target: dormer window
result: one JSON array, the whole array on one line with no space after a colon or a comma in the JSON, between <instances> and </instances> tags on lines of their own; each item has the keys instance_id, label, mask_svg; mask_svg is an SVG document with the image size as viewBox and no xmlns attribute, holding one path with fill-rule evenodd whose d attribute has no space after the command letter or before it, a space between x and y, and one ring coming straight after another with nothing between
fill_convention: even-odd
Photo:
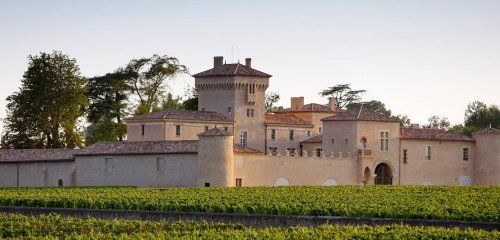
<instances>
[{"instance_id":1,"label":"dormer window","mask_svg":"<svg viewBox=\"0 0 500 240\"><path fill-rule=\"evenodd\" d=\"M143 125L145 124L141 125L141 136L145 136L145 125Z\"/></svg>"}]
</instances>

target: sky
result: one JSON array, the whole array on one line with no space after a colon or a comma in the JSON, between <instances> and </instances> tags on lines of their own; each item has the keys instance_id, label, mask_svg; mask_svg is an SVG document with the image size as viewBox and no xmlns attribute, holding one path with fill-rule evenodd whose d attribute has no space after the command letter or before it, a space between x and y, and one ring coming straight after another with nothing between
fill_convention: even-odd
<instances>
[{"instance_id":1,"label":"sky","mask_svg":"<svg viewBox=\"0 0 500 240\"><path fill-rule=\"evenodd\" d=\"M278 92L282 98L278 104L288 107L292 96L304 96L306 102L327 103L318 93L328 87L344 83L351 84L352 88L367 90L362 100L380 100L396 114L408 115L412 122L424 124L431 115L446 117L454 124L463 122L465 109L470 101L479 100L487 104L500 104L500 1L463 0L417 1L263 1L124 1L57 1L14 1L0 0L0 118L5 116L6 97L19 89L23 73L27 67L27 56L58 49L76 60L83 76L90 77L105 74L125 65L132 59L158 54L177 57L193 74L213 67L213 56L223 56L227 62L244 62L245 57L252 57L252 67L272 75L268 91ZM186 75L169 82L169 90L176 95L182 95L187 87L194 85L194 78Z\"/></svg>"}]
</instances>

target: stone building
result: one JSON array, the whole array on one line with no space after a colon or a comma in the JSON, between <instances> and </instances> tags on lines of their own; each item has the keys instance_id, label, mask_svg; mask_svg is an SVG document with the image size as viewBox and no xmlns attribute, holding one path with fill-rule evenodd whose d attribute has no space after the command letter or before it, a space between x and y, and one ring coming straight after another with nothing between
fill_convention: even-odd
<instances>
[{"instance_id":1,"label":"stone building","mask_svg":"<svg viewBox=\"0 0 500 240\"><path fill-rule=\"evenodd\" d=\"M424 129L415 125L410 128L401 127L397 120L364 108L348 111L337 109L332 98L326 104L310 103L305 105L303 96L291 98L290 108L267 114L264 106L265 92L269 85L271 75L252 68L251 59L246 59L245 64L223 64L223 57L215 57L213 68L194 75L196 88L199 93L199 111L174 110L132 117L125 120L127 127L127 142L100 142L81 150L55 149L0 149L0 186L134 186L145 187L198 186L271 186L294 185L364 185L381 184L406 185L500 185L500 130L489 127L476 132L470 137L436 129Z\"/></svg>"}]
</instances>

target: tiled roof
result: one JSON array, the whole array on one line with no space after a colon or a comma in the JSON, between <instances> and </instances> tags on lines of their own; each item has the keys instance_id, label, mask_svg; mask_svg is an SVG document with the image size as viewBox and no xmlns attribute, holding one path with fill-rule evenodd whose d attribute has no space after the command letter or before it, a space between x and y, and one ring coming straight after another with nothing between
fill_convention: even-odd
<instances>
[{"instance_id":1,"label":"tiled roof","mask_svg":"<svg viewBox=\"0 0 500 240\"><path fill-rule=\"evenodd\" d=\"M82 150L74 149L0 149L0 163L6 163L29 162L40 162L63 161L70 161L74 160L74 154L79 152Z\"/></svg>"},{"instance_id":2,"label":"tiled roof","mask_svg":"<svg viewBox=\"0 0 500 240\"><path fill-rule=\"evenodd\" d=\"M193 75L193 77L200 77L221 76L249 76L266 77L270 77L272 76L268 74L254 69L238 63L235 64L225 64L221 67L217 68L213 68Z\"/></svg>"},{"instance_id":3,"label":"tiled roof","mask_svg":"<svg viewBox=\"0 0 500 240\"><path fill-rule=\"evenodd\" d=\"M211 129L206 131L202 133L198 134L198 136L233 136L233 134L229 132L223 130L219 128L213 128Z\"/></svg>"},{"instance_id":4,"label":"tiled roof","mask_svg":"<svg viewBox=\"0 0 500 240\"><path fill-rule=\"evenodd\" d=\"M330 110L330 109L328 105L324 105L315 103L304 104L299 110L289 108L278 110L277 113L284 112L342 112L345 111L340 109Z\"/></svg>"},{"instance_id":5,"label":"tiled roof","mask_svg":"<svg viewBox=\"0 0 500 240\"><path fill-rule=\"evenodd\" d=\"M313 124L309 122L297 117L292 115L274 114L266 114L265 116L265 120L266 124L271 125L271 124L276 125L294 125L306 127L313 127Z\"/></svg>"},{"instance_id":6,"label":"tiled roof","mask_svg":"<svg viewBox=\"0 0 500 240\"><path fill-rule=\"evenodd\" d=\"M230 119L221 114L216 112L202 111L178 110L167 110L167 111L151 113L150 114L135 116L125 120L157 120L168 119L189 120L207 121L228 122L232 122Z\"/></svg>"},{"instance_id":7,"label":"tiled roof","mask_svg":"<svg viewBox=\"0 0 500 240\"><path fill-rule=\"evenodd\" d=\"M154 154L177 154L198 153L198 140L183 140L181 141L109 141L105 141L94 144L84 149L76 155L131 155ZM243 153L260 153L260 151L253 149L244 147L235 143L233 147L234 152Z\"/></svg>"},{"instance_id":8,"label":"tiled roof","mask_svg":"<svg viewBox=\"0 0 500 240\"><path fill-rule=\"evenodd\" d=\"M431 140L454 141L469 141L473 142L475 140L467 136L458 134L452 132L439 129L416 128L400 128L401 139L412 139Z\"/></svg>"},{"instance_id":9,"label":"tiled roof","mask_svg":"<svg viewBox=\"0 0 500 240\"><path fill-rule=\"evenodd\" d=\"M484 128L477 131L473 132L473 134L487 134L500 135L500 130L497 129L490 126L491 127Z\"/></svg>"},{"instance_id":10,"label":"tiled roof","mask_svg":"<svg viewBox=\"0 0 500 240\"><path fill-rule=\"evenodd\" d=\"M317 135L302 141L299 143L322 143L322 139L323 135L321 134L319 135Z\"/></svg>"},{"instance_id":11,"label":"tiled roof","mask_svg":"<svg viewBox=\"0 0 500 240\"><path fill-rule=\"evenodd\" d=\"M323 121L366 121L387 122L398 122L398 120L394 118L390 117L387 116L381 113L368 109L362 107L358 109L348 110L340 114L321 119Z\"/></svg>"}]
</instances>

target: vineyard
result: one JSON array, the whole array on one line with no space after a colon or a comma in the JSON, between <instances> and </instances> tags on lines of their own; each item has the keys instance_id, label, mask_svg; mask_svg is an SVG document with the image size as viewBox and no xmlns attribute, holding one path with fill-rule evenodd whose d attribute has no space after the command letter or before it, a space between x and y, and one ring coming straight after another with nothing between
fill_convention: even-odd
<instances>
[{"instance_id":1,"label":"vineyard","mask_svg":"<svg viewBox=\"0 0 500 240\"><path fill-rule=\"evenodd\" d=\"M163 189L149 188L140 189L136 188L113 188L109 187L93 188L8 188L0 189L0 206L50 207L140 210L203 212L257 214L368 217L395 218L434 219L477 221L489 221L500 222L500 187L496 186L489 187L427 186L372 186L368 187L350 186L318 187L302 187L262 187L240 188L167 188Z\"/></svg>"},{"instance_id":2,"label":"vineyard","mask_svg":"<svg viewBox=\"0 0 500 240\"><path fill-rule=\"evenodd\" d=\"M90 218L63 218L57 215L46 215L38 217L31 217L19 215L6 215L0 214L0 238L10 239L28 238L33 239L500 239L500 232L468 229L428 227L412 227L403 225L381 226L374 227L364 226L335 226L331 225L318 227L262 228L246 228L239 225L234 225L200 222L176 222L172 223L164 222L133 221L127 220L101 220Z\"/></svg>"}]
</instances>

